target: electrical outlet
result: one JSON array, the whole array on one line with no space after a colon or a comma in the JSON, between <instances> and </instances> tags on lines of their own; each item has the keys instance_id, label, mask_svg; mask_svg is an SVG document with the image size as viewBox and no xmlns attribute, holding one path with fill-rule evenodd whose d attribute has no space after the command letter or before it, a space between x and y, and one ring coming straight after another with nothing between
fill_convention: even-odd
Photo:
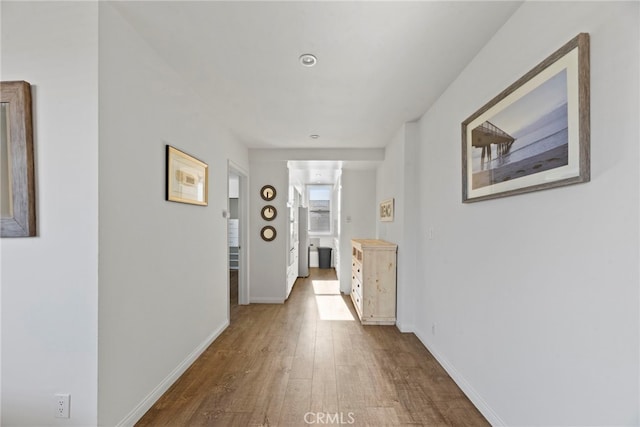
<instances>
[{"instance_id":1,"label":"electrical outlet","mask_svg":"<svg viewBox=\"0 0 640 427\"><path fill-rule=\"evenodd\" d=\"M70 418L70 394L55 394L55 418Z\"/></svg>"}]
</instances>

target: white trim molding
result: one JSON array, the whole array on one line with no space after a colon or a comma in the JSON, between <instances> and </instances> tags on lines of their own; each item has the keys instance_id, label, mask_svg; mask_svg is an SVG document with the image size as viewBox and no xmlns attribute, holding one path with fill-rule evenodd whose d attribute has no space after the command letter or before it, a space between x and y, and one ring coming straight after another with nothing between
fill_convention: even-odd
<instances>
[{"instance_id":1,"label":"white trim molding","mask_svg":"<svg viewBox=\"0 0 640 427\"><path fill-rule=\"evenodd\" d=\"M426 335L416 330L414 333L427 349L436 359L449 375L492 426L505 426L507 425L472 386L457 370L447 359L440 354L430 342L426 339Z\"/></svg>"},{"instance_id":2,"label":"white trim molding","mask_svg":"<svg viewBox=\"0 0 640 427\"><path fill-rule=\"evenodd\" d=\"M250 302L250 303L267 304L284 304L285 300L283 298L275 297L251 297Z\"/></svg>"},{"instance_id":3,"label":"white trim molding","mask_svg":"<svg viewBox=\"0 0 640 427\"><path fill-rule=\"evenodd\" d=\"M229 319L208 337L191 353L159 384L123 419L115 427L133 427L142 417L173 384L196 360L220 335L229 325Z\"/></svg>"}]
</instances>

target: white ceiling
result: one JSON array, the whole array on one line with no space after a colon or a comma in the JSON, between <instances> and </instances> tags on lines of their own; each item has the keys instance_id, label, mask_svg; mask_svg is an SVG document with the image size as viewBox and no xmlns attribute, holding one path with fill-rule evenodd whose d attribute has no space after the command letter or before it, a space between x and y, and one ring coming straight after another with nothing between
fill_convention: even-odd
<instances>
[{"instance_id":1,"label":"white ceiling","mask_svg":"<svg viewBox=\"0 0 640 427\"><path fill-rule=\"evenodd\" d=\"M243 142L252 148L359 148L384 147L402 123L413 120L421 116L519 6L521 2L466 2L444 1L404 2L311 2L132 1L111 3L168 63L208 102L213 120L230 129ZM298 59L302 53L313 53L319 60L314 68L305 68L299 64ZM316 141L308 137L312 134L321 135Z\"/></svg>"},{"instance_id":2,"label":"white ceiling","mask_svg":"<svg viewBox=\"0 0 640 427\"><path fill-rule=\"evenodd\" d=\"M335 183L340 175L345 162L339 161L289 161L288 164L290 182L295 186L302 186L306 184L331 184ZM376 167L372 163L371 167Z\"/></svg>"}]
</instances>

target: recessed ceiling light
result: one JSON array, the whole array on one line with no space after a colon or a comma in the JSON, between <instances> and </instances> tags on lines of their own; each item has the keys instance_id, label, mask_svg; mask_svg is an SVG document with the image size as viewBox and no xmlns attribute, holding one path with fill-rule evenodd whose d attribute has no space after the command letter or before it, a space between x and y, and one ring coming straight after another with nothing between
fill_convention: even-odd
<instances>
[{"instance_id":1,"label":"recessed ceiling light","mask_svg":"<svg viewBox=\"0 0 640 427\"><path fill-rule=\"evenodd\" d=\"M314 139L318 139L319 137L320 136L316 134L312 134L311 136L310 134L310 138Z\"/></svg>"},{"instance_id":2,"label":"recessed ceiling light","mask_svg":"<svg viewBox=\"0 0 640 427\"><path fill-rule=\"evenodd\" d=\"M306 67L312 67L317 63L317 59L314 55L310 54L304 54L299 57L299 59L301 64Z\"/></svg>"}]
</instances>

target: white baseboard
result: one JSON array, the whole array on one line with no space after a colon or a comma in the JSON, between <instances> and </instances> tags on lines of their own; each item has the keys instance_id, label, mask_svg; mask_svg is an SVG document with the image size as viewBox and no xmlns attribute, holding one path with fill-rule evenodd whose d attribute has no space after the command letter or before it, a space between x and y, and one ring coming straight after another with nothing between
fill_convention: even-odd
<instances>
[{"instance_id":1,"label":"white baseboard","mask_svg":"<svg viewBox=\"0 0 640 427\"><path fill-rule=\"evenodd\" d=\"M133 427L142 417L170 387L210 345L229 325L228 320L208 337L195 349L148 395L123 419L115 427Z\"/></svg>"},{"instance_id":2,"label":"white baseboard","mask_svg":"<svg viewBox=\"0 0 640 427\"><path fill-rule=\"evenodd\" d=\"M434 345L427 339L427 335L415 329L414 333L423 344L442 366L449 375L492 426L505 426L507 425L462 375L457 370L451 363L436 350Z\"/></svg>"},{"instance_id":3,"label":"white baseboard","mask_svg":"<svg viewBox=\"0 0 640 427\"><path fill-rule=\"evenodd\" d=\"M250 303L267 304L284 304L284 299L275 297L251 297Z\"/></svg>"},{"instance_id":4,"label":"white baseboard","mask_svg":"<svg viewBox=\"0 0 640 427\"><path fill-rule=\"evenodd\" d=\"M413 333L415 329L413 325L407 324L397 321L396 322L396 326L398 330L402 333Z\"/></svg>"}]
</instances>

